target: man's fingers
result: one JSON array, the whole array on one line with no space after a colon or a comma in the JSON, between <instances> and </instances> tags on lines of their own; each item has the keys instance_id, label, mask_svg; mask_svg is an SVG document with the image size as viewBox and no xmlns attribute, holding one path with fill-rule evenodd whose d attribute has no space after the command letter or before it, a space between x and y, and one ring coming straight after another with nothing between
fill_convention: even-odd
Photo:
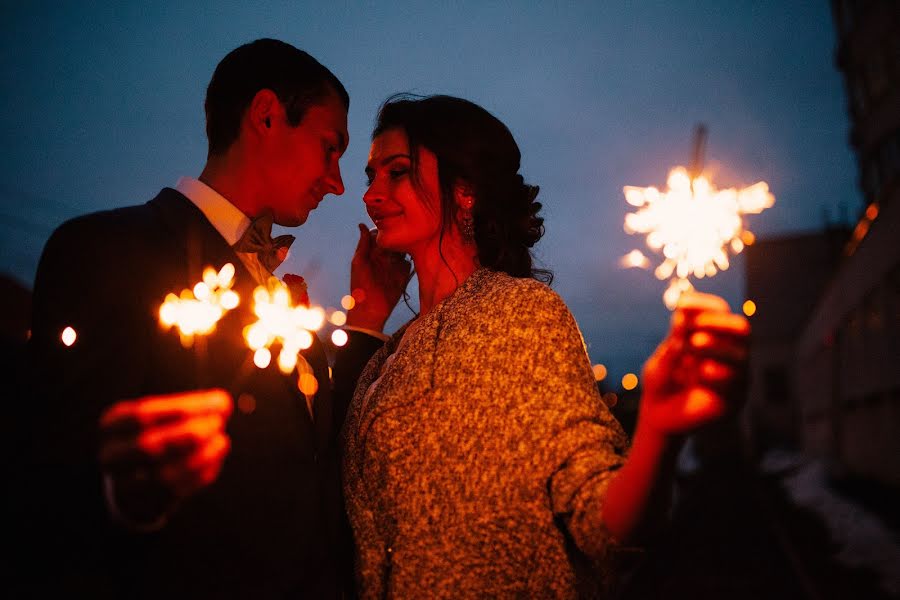
<instances>
[{"instance_id":1,"label":"man's fingers","mask_svg":"<svg viewBox=\"0 0 900 600\"><path fill-rule=\"evenodd\" d=\"M157 463L192 451L223 431L225 420L221 415L212 414L152 427L134 437L111 437L101 445L99 460L108 470L120 472L129 470L137 466Z\"/></svg>"},{"instance_id":2,"label":"man's fingers","mask_svg":"<svg viewBox=\"0 0 900 600\"><path fill-rule=\"evenodd\" d=\"M184 497L211 483L217 478L225 458L230 450L230 438L224 434L219 434L208 440L205 444L190 455L169 463L160 468L160 480L178 496Z\"/></svg>"},{"instance_id":3,"label":"man's fingers","mask_svg":"<svg viewBox=\"0 0 900 600\"><path fill-rule=\"evenodd\" d=\"M227 419L232 411L232 402L229 394L222 389L212 389L157 396L149 396L134 400L118 402L104 412L100 419L100 428L111 434L148 428L157 424L162 424L209 414L215 414Z\"/></svg>"}]
</instances>

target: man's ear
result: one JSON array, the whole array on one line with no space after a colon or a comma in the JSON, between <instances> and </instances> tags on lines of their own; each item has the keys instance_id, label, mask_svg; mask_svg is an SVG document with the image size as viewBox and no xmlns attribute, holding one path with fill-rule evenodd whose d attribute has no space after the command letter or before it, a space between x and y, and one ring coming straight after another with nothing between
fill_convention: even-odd
<instances>
[{"instance_id":1,"label":"man's ear","mask_svg":"<svg viewBox=\"0 0 900 600\"><path fill-rule=\"evenodd\" d=\"M251 101L245 116L245 125L258 134L264 135L267 130L271 129L273 123L281 122L278 118L284 114L284 109L276 94L271 89L261 89L255 95Z\"/></svg>"},{"instance_id":2,"label":"man's ear","mask_svg":"<svg viewBox=\"0 0 900 600\"><path fill-rule=\"evenodd\" d=\"M459 181L454 186L454 199L458 208L465 210L471 210L475 202L475 195L471 185L465 182Z\"/></svg>"}]
</instances>

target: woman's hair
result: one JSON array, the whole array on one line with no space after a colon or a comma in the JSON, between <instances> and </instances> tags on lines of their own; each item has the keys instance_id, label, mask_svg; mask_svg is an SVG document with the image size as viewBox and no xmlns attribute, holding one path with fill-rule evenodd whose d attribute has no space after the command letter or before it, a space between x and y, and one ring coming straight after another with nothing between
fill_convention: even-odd
<instances>
[{"instance_id":1,"label":"woman's hair","mask_svg":"<svg viewBox=\"0 0 900 600\"><path fill-rule=\"evenodd\" d=\"M443 228L447 228L454 218L457 210L454 200L454 188L458 183L468 186L476 200L472 209L475 242L479 261L482 266L517 277L529 277L548 283L552 282L552 272L534 267L530 249L544 234L543 219L537 215L542 205L535 199L540 188L525 183L519 172L520 150L508 128L499 120L483 108L467 100L443 95L421 97L404 94L390 97L380 109L372 138L388 130L399 129L405 133L409 143L413 181L418 181L418 150L425 147L437 157Z\"/></svg>"}]
</instances>

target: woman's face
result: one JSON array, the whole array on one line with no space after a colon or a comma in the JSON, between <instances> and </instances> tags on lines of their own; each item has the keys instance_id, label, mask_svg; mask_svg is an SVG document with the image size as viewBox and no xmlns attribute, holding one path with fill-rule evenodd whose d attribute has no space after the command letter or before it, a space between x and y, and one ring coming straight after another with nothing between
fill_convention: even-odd
<instances>
[{"instance_id":1,"label":"woman's face","mask_svg":"<svg viewBox=\"0 0 900 600\"><path fill-rule=\"evenodd\" d=\"M425 148L420 148L417 161L418 177L413 177L410 152L407 136L401 129L390 129L377 136L372 144L366 170L369 187L363 198L369 215L378 229L377 238L378 245L389 250L408 253L414 256L439 244L441 227L441 207L437 160L434 154Z\"/></svg>"}]
</instances>

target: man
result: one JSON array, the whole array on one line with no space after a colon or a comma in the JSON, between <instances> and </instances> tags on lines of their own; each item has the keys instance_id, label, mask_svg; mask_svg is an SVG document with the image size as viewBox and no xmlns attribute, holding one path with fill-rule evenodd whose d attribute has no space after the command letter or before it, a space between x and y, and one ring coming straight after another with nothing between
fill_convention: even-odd
<instances>
[{"instance_id":1,"label":"man","mask_svg":"<svg viewBox=\"0 0 900 600\"><path fill-rule=\"evenodd\" d=\"M38 547L52 581L65 590L129 597L338 597L351 572L341 504L337 434L346 407L333 397L325 354L318 340L302 353L319 383L310 403L297 389L297 372L284 377L275 365L258 370L243 342L242 329L252 321L252 289L267 279L284 253L265 230L267 225L300 226L326 195L344 193L338 160L346 149L348 95L337 78L308 54L277 40L262 39L235 49L217 67L206 93L208 161L198 180L184 178L146 204L80 217L61 226L47 243L35 280L31 350L36 382L40 382L36 516L43 532ZM234 287L242 303L224 316L213 333L185 349L176 333L163 331L157 324L159 307L166 294L194 286L208 265L218 269L230 262L235 268ZM334 368L338 387L346 396L356 375L381 340L356 334ZM371 312L351 314L350 324L379 330L388 315ZM369 267L378 262L365 231L354 262ZM74 342L66 346L59 337L66 327L74 330ZM357 281L372 279L365 267Z\"/></svg>"}]
</instances>

